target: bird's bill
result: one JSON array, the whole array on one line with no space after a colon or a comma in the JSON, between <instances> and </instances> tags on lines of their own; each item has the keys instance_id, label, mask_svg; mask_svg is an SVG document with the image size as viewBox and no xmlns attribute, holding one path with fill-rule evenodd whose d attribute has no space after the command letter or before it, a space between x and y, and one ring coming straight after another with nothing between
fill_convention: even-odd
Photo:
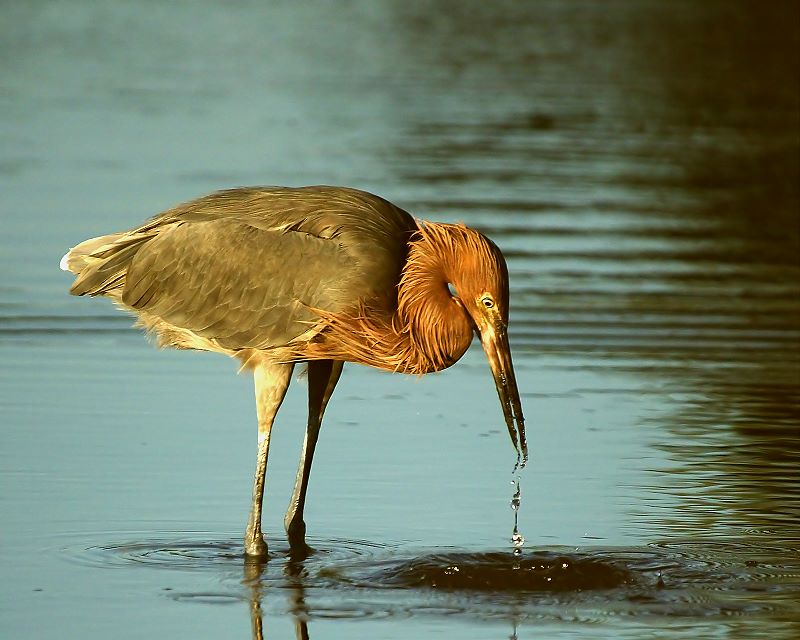
<instances>
[{"instance_id":1,"label":"bird's bill","mask_svg":"<svg viewBox=\"0 0 800 640\"><path fill-rule=\"evenodd\" d=\"M514 372L509 343L505 327L498 327L490 325L481 331L481 343L488 359L499 397L510 437L518 455L517 463L520 468L524 467L528 458L527 446L522 408Z\"/></svg>"}]
</instances>

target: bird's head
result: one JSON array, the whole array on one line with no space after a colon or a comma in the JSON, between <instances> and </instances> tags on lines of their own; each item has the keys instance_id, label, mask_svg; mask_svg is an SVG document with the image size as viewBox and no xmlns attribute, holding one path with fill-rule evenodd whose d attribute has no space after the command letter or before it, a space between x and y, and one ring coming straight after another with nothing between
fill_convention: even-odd
<instances>
[{"instance_id":1,"label":"bird's head","mask_svg":"<svg viewBox=\"0 0 800 640\"><path fill-rule=\"evenodd\" d=\"M479 336L492 372L510 436L519 456L518 464L523 467L528 457L523 414L513 366L508 336L509 300L509 282L507 266L502 252L492 241L478 232L461 225L452 225L451 230L456 239L453 243L455 259L450 278L451 294L458 304L462 306L471 319Z\"/></svg>"}]
</instances>

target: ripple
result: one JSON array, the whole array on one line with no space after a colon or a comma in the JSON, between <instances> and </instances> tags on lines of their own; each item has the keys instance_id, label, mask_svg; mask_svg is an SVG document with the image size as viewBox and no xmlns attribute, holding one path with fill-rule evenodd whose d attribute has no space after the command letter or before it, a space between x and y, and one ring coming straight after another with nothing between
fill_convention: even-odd
<instances>
[{"instance_id":1,"label":"ripple","mask_svg":"<svg viewBox=\"0 0 800 640\"><path fill-rule=\"evenodd\" d=\"M170 598L178 602L186 602L209 605L221 605L238 604L248 600L244 595L238 594L207 592L199 592L197 593L177 593L169 596Z\"/></svg>"},{"instance_id":2,"label":"ripple","mask_svg":"<svg viewBox=\"0 0 800 640\"><path fill-rule=\"evenodd\" d=\"M780 565L774 562L775 549L734 540L700 540L656 542L646 547L529 548L520 558L509 551L477 552L439 548L427 549L350 539L310 538L311 553L301 558L292 555L284 540L268 540L270 555L266 563L247 563L239 536L219 538L204 532L168 532L157 535L129 534L95 534L93 538L118 538L101 542L75 541L60 548L69 561L96 568L127 570L146 568L202 574L196 587L178 591L165 587L162 595L177 602L216 605L248 603L269 612L291 611L304 618L365 618L466 615L482 619L562 619L594 621L620 616L751 616L773 611L789 614L800 588L800 559ZM264 597L265 593L284 593L284 598ZM780 541L771 542L782 549Z\"/></svg>"},{"instance_id":3,"label":"ripple","mask_svg":"<svg viewBox=\"0 0 800 640\"><path fill-rule=\"evenodd\" d=\"M632 548L559 548L530 550L519 559L509 552L474 553L455 551L408 554L407 550L375 557L336 563L335 571L328 568L322 574L329 579L329 597L309 605L313 615L320 615L330 607L342 614L341 599L361 602L361 611L397 616L465 614L480 618L561 619L566 611L571 620L595 621L618 616L750 616L787 609L785 600L798 592L800 574L794 570L753 565L747 558L759 552L744 545L670 542Z\"/></svg>"},{"instance_id":4,"label":"ripple","mask_svg":"<svg viewBox=\"0 0 800 640\"><path fill-rule=\"evenodd\" d=\"M633 584L636 580L635 574L619 562L598 556L567 555L550 551L534 552L521 558L505 552L470 554L466 553L440 554L386 563L369 577L369 581L389 586L404 588L430 587L451 590L484 591L492 592L505 591L550 591L554 592L608 589Z\"/></svg>"},{"instance_id":5,"label":"ripple","mask_svg":"<svg viewBox=\"0 0 800 640\"><path fill-rule=\"evenodd\" d=\"M181 570L208 570L233 569L240 570L245 559L242 542L240 536L214 540L214 535L194 532L190 534L163 534L158 536L131 540L137 534L129 534L125 540L92 544L76 542L60 548L70 561L87 566L102 568L119 568L146 567ZM361 540L309 538L310 552L305 560L307 564L328 563L374 555L378 551L386 549L390 546ZM268 564L284 564L292 559L292 553L286 541L268 541L269 551Z\"/></svg>"},{"instance_id":6,"label":"ripple","mask_svg":"<svg viewBox=\"0 0 800 640\"><path fill-rule=\"evenodd\" d=\"M183 569L214 569L240 561L242 557L242 546L239 540L226 540L222 541L166 538L152 539L96 544L80 548L68 547L64 549L69 559L84 565L105 568L128 568L138 566Z\"/></svg>"}]
</instances>

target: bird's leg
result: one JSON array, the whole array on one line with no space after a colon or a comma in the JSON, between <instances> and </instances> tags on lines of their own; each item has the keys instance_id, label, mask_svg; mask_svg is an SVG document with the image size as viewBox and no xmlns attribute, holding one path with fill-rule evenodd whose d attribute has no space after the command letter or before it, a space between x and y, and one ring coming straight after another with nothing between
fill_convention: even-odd
<instances>
[{"instance_id":1,"label":"bird's leg","mask_svg":"<svg viewBox=\"0 0 800 640\"><path fill-rule=\"evenodd\" d=\"M293 493L284 521L289 543L293 550L306 550L303 514L310 472L315 448L318 438L324 411L342 372L343 362L330 360L309 361L308 370L309 404L308 420L301 457Z\"/></svg>"},{"instance_id":2,"label":"bird's leg","mask_svg":"<svg viewBox=\"0 0 800 640\"><path fill-rule=\"evenodd\" d=\"M265 478L271 430L275 416L283 400L291 378L293 364L282 364L260 363L254 370L255 389L258 423L258 454L253 491L252 504L244 542L246 555L263 558L267 557L267 547L261 531L261 517Z\"/></svg>"}]
</instances>

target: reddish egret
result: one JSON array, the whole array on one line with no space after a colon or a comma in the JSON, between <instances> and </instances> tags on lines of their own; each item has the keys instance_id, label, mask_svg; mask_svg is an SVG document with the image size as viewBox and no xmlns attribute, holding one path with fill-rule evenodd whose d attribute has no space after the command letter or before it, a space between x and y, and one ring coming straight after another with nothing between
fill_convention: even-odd
<instances>
[{"instance_id":1,"label":"reddish egret","mask_svg":"<svg viewBox=\"0 0 800 640\"><path fill-rule=\"evenodd\" d=\"M251 510L245 536L245 552L252 556L266 556L267 548L261 530L261 513L271 427L286 392L295 363L308 362L308 422L294 490L284 522L292 548L305 548L304 506L312 459L325 408L347 361L402 373L423 374L448 368L464 354L477 331L491 368L511 439L523 465L527 457L524 423L507 334L509 300L507 267L500 251L488 238L466 226L419 221L391 203L372 194L348 188L319 186L300 188L243 188L221 191L172 208L132 230L89 239L67 252L60 265L77 276L70 290L73 295L106 296L138 317L137 324L153 333L161 346L220 352L236 358L254 374L258 424L258 452Z\"/></svg>"}]
</instances>

